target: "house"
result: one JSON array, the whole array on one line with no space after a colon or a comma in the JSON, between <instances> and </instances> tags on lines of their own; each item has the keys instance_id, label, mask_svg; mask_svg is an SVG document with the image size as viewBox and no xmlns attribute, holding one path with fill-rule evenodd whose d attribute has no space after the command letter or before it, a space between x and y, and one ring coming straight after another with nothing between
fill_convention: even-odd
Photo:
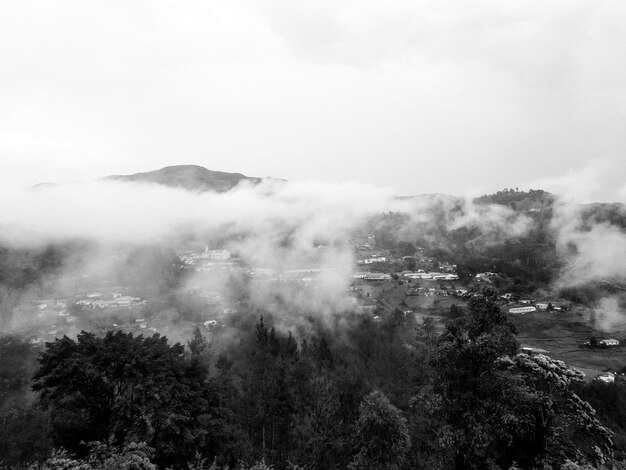
<instances>
[{"instance_id":1,"label":"house","mask_svg":"<svg viewBox=\"0 0 626 470\"><path fill-rule=\"evenodd\" d=\"M556 306L554 302L541 302L536 304L537 309L542 310L550 310L548 309L557 310L561 310L561 308L557 306Z\"/></svg>"},{"instance_id":2,"label":"house","mask_svg":"<svg viewBox=\"0 0 626 470\"><path fill-rule=\"evenodd\" d=\"M411 288L407 289L406 295L409 296L419 296L421 292L421 291L419 288L415 287L409 287Z\"/></svg>"},{"instance_id":3,"label":"house","mask_svg":"<svg viewBox=\"0 0 626 470\"><path fill-rule=\"evenodd\" d=\"M610 338L608 339L603 339L598 341L598 345L607 347L614 346L619 346L620 342L616 339Z\"/></svg>"},{"instance_id":4,"label":"house","mask_svg":"<svg viewBox=\"0 0 626 470\"><path fill-rule=\"evenodd\" d=\"M606 383L614 383L615 381L615 374L611 372L604 372L606 373L599 374L596 378L596 380Z\"/></svg>"},{"instance_id":5,"label":"house","mask_svg":"<svg viewBox=\"0 0 626 470\"><path fill-rule=\"evenodd\" d=\"M131 304L136 302L140 300L139 298L135 298L128 296L120 296L115 299L114 303L116 303L118 307L126 307L131 305Z\"/></svg>"},{"instance_id":6,"label":"house","mask_svg":"<svg viewBox=\"0 0 626 470\"><path fill-rule=\"evenodd\" d=\"M444 262L439 265L439 269L447 273L455 273L457 268L457 264L451 264L447 262Z\"/></svg>"}]
</instances>

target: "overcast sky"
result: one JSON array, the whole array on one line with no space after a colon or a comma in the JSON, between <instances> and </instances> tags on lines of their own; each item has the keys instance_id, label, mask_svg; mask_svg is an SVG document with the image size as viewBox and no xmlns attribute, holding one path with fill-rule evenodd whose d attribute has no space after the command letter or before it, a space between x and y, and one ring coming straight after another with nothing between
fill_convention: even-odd
<instances>
[{"instance_id":1,"label":"overcast sky","mask_svg":"<svg viewBox=\"0 0 626 470\"><path fill-rule=\"evenodd\" d=\"M0 154L2 183L28 185L43 181L70 181L151 170L169 165L193 163L210 169L294 180L357 181L391 188L398 194L486 192L508 187L583 188L582 199L626 200L626 2L622 0L367 1L228 0L224 1L52 1L4 0L0 2Z\"/></svg>"}]
</instances>

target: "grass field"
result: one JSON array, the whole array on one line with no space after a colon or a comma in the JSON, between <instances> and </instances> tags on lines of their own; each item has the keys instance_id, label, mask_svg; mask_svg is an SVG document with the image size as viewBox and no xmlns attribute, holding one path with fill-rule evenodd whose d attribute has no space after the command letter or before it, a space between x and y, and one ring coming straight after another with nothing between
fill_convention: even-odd
<instances>
[{"instance_id":1,"label":"grass field","mask_svg":"<svg viewBox=\"0 0 626 470\"><path fill-rule=\"evenodd\" d=\"M519 330L518 339L522 344L547 350L547 355L556 359L562 360L571 366L581 369L591 378L603 371L608 370L616 371L626 366L626 348L621 345L617 347L602 349L590 349L581 346L592 335L599 337L615 337L623 341L625 331L601 332L593 329L590 318L591 311L582 307L578 307L566 312L533 312L522 315L518 314L511 314L511 318Z\"/></svg>"},{"instance_id":2,"label":"grass field","mask_svg":"<svg viewBox=\"0 0 626 470\"><path fill-rule=\"evenodd\" d=\"M613 348L599 349L591 349L581 346L593 335L599 338L608 337L618 338L624 345L626 338L626 330L620 331L603 332L593 329L591 319L591 310L584 307L576 307L566 312L534 312L523 314L509 314L511 319L518 329L518 341L523 345L547 350L547 355L555 359L562 360L568 364L585 372L588 379L592 379L601 372L608 370L616 371L626 366L626 347L621 345ZM380 299L382 306L389 311L396 307L405 308L413 310L418 321L427 316L434 318L437 327L442 331L449 316L450 305L464 306L465 302L457 297L429 296L406 296L407 285L397 285L394 281L365 286L372 298Z\"/></svg>"}]
</instances>

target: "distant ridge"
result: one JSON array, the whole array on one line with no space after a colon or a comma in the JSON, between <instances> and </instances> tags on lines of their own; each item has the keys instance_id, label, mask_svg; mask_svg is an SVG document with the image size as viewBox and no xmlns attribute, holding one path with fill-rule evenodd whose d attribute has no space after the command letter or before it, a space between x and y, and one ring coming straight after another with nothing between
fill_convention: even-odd
<instances>
[{"instance_id":1,"label":"distant ridge","mask_svg":"<svg viewBox=\"0 0 626 470\"><path fill-rule=\"evenodd\" d=\"M183 188L191 191L204 192L208 191L217 192L226 192L232 189L242 182L246 182L255 185L263 181L264 178L253 177L249 177L239 173L232 173L209 170L201 166L195 165L178 165L174 166L168 166L158 170L128 175L115 175L107 176L104 180L109 180L139 182L152 183L178 188Z\"/></svg>"}]
</instances>

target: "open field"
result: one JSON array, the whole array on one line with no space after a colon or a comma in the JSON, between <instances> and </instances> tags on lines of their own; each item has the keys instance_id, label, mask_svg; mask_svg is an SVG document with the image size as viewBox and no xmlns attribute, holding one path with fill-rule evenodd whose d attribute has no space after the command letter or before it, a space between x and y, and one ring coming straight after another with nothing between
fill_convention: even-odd
<instances>
[{"instance_id":1,"label":"open field","mask_svg":"<svg viewBox=\"0 0 626 470\"><path fill-rule=\"evenodd\" d=\"M616 371L626 366L626 346L602 349L591 349L581 346L593 335L599 338L614 337L624 344L626 339L626 330L622 331L603 332L593 329L591 319L591 310L583 307L575 307L567 312L552 312L540 311L523 314L509 314L511 319L518 329L518 340L522 345L548 350L547 354L583 371L589 379L606 370ZM407 284L399 285L395 282L387 282L379 284L369 284L362 286L365 292L369 292L371 297L380 301L379 305L386 311L390 312L396 307L413 310L418 321L427 316L433 318L438 329L442 331L449 316L449 309L452 304L462 307L466 304L463 299L453 296L406 296Z\"/></svg>"},{"instance_id":2,"label":"open field","mask_svg":"<svg viewBox=\"0 0 626 470\"><path fill-rule=\"evenodd\" d=\"M534 312L521 315L510 315L519 330L518 339L522 344L547 350L549 356L563 361L572 366L583 370L587 375L592 377L605 370L617 371L626 365L626 350L624 346L602 349L588 349L581 345L594 335L600 338L605 337L615 337L623 343L625 332L616 331L607 333L600 332L593 329L590 320L590 310L580 307L576 307L570 311L564 312Z\"/></svg>"}]
</instances>

